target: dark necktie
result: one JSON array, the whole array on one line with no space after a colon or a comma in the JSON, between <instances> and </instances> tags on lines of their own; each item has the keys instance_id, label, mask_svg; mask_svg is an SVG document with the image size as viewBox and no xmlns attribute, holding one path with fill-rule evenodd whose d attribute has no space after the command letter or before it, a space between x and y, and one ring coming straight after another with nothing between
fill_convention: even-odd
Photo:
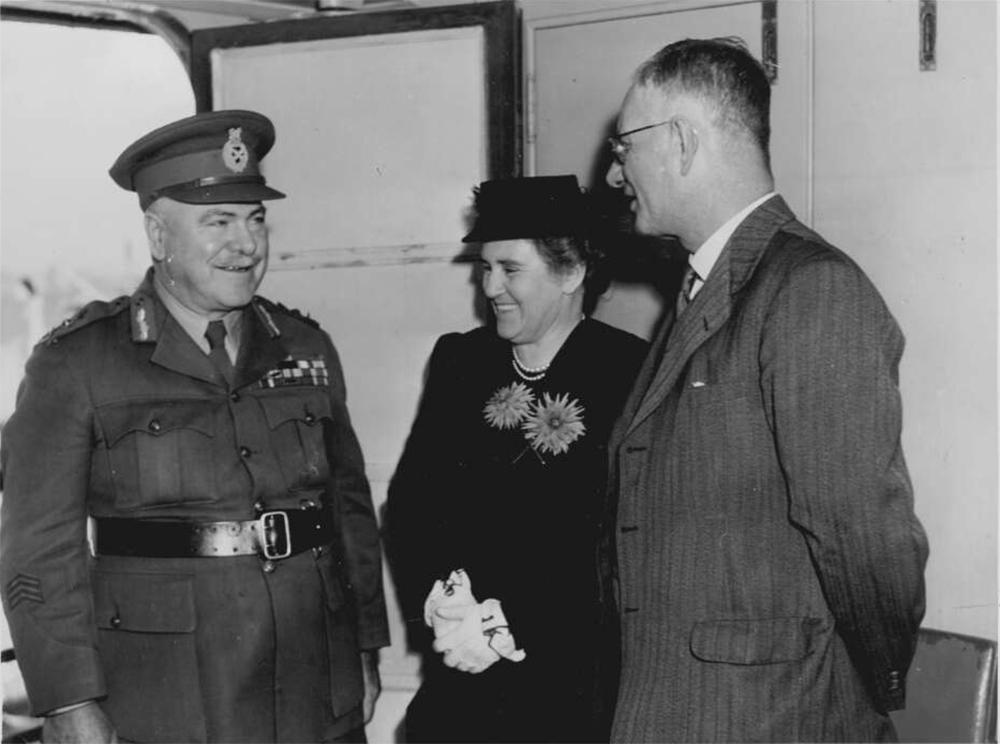
<instances>
[{"instance_id":1,"label":"dark necktie","mask_svg":"<svg viewBox=\"0 0 1000 744\"><path fill-rule=\"evenodd\" d=\"M675 316L679 317L691 300L691 295L695 281L698 277L697 273L689 263L686 269L676 303L676 311Z\"/></svg>"},{"instance_id":2,"label":"dark necktie","mask_svg":"<svg viewBox=\"0 0 1000 744\"><path fill-rule=\"evenodd\" d=\"M209 357L216 369L221 373L228 383L232 383L234 375L234 368L225 347L226 328L222 320L209 321L205 335L210 347Z\"/></svg>"}]
</instances>

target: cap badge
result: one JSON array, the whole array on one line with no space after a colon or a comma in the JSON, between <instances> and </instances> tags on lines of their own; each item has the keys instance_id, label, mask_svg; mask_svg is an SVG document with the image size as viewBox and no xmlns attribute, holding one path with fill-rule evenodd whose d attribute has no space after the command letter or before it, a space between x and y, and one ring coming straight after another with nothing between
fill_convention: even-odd
<instances>
[{"instance_id":1,"label":"cap badge","mask_svg":"<svg viewBox=\"0 0 1000 744\"><path fill-rule=\"evenodd\" d=\"M229 138L222 148L222 155L223 161L227 168L236 173L241 173L246 169L249 158L249 152L241 137L242 127L235 127L228 130Z\"/></svg>"}]
</instances>

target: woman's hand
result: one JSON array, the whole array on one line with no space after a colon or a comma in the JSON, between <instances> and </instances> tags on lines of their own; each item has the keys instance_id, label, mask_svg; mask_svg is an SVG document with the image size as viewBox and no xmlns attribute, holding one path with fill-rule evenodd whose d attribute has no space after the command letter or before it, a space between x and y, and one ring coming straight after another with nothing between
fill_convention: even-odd
<instances>
[{"instance_id":1,"label":"woman's hand","mask_svg":"<svg viewBox=\"0 0 1000 744\"><path fill-rule=\"evenodd\" d=\"M435 635L434 650L442 653L445 665L473 674L482 672L502 657L515 662L523 661L527 654L517 648L498 600L488 599L480 604L472 593L471 577L461 568L451 572L447 581L436 581L425 601L424 616L426 625L432 628Z\"/></svg>"},{"instance_id":2,"label":"woman's hand","mask_svg":"<svg viewBox=\"0 0 1000 744\"><path fill-rule=\"evenodd\" d=\"M472 604L452 607L439 607L434 613L453 629L435 639L433 646L434 650L443 653L443 660L446 666L474 674L482 672L502 657L490 647L488 638L483 631L483 618L481 604Z\"/></svg>"},{"instance_id":3,"label":"woman's hand","mask_svg":"<svg viewBox=\"0 0 1000 744\"><path fill-rule=\"evenodd\" d=\"M443 607L459 607L476 605L478 602L472 592L471 578L462 568L452 571L446 581L436 580L425 601L424 610L425 624L433 629L436 639L457 628L459 622L446 620L436 613L437 609Z\"/></svg>"}]
</instances>

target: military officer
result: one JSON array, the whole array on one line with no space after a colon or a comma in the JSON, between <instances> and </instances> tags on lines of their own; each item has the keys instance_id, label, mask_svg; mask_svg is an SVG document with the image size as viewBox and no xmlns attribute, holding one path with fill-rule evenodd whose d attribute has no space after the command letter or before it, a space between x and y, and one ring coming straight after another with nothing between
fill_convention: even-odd
<instances>
[{"instance_id":1,"label":"military officer","mask_svg":"<svg viewBox=\"0 0 1000 744\"><path fill-rule=\"evenodd\" d=\"M268 236L263 202L285 196L266 185L258 164L274 143L274 127L265 116L249 111L220 111L195 115L153 131L127 148L110 169L115 182L139 194L153 265L133 295L91 304L41 341L28 361L15 412L5 427L1 458L5 481L0 536L0 589L33 712L45 716L45 741L270 741L361 741L379 691L377 648L388 644L378 532L361 452L348 415L341 365L329 336L307 317L254 295L267 269Z\"/></svg>"}]
</instances>

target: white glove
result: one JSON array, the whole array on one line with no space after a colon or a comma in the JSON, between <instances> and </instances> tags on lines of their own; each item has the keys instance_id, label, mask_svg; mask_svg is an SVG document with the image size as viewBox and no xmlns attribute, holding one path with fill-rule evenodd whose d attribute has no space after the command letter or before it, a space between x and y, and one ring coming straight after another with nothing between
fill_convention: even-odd
<instances>
[{"instance_id":1,"label":"white glove","mask_svg":"<svg viewBox=\"0 0 1000 744\"><path fill-rule=\"evenodd\" d=\"M425 602L424 622L435 631L434 649L444 654L444 662L447 666L471 673L482 672L502 657L518 663L526 657L526 652L517 649L499 601L491 598L479 604L471 591L471 578L462 568L451 572L446 582L436 581Z\"/></svg>"},{"instance_id":2,"label":"white glove","mask_svg":"<svg viewBox=\"0 0 1000 744\"><path fill-rule=\"evenodd\" d=\"M478 604L471 591L471 579L463 569L457 569L452 571L446 581L436 580L425 601L424 610L424 619L427 626L433 628L436 638L441 636L457 628L461 624L459 620L446 620L434 612L441 607L451 607L472 606Z\"/></svg>"},{"instance_id":3,"label":"white glove","mask_svg":"<svg viewBox=\"0 0 1000 744\"><path fill-rule=\"evenodd\" d=\"M500 659L500 655L489 646L489 638L483 633L483 620L482 605L473 604L454 607L440 607L434 612L450 623L457 623L457 627L436 638L433 644L434 650L443 654L443 661L446 666L474 674L482 672Z\"/></svg>"},{"instance_id":4,"label":"white glove","mask_svg":"<svg viewBox=\"0 0 1000 744\"><path fill-rule=\"evenodd\" d=\"M526 658L526 651L517 648L513 635L510 631L506 618L502 610L500 601L495 599L487 599L480 606L483 621L482 630L488 641L488 646L502 657L514 662L519 662Z\"/></svg>"}]
</instances>

